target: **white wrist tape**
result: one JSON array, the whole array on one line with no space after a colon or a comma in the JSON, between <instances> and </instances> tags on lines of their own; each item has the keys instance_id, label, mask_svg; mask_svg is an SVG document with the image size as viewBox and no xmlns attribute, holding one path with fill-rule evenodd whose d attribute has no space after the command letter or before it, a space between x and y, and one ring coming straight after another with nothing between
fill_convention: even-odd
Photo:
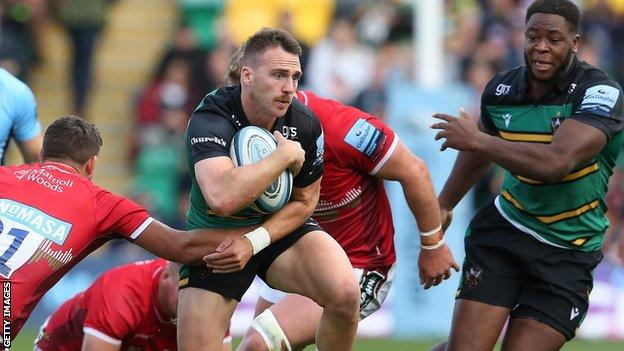
<instances>
[{"instance_id":1,"label":"white wrist tape","mask_svg":"<svg viewBox=\"0 0 624 351\"><path fill-rule=\"evenodd\" d=\"M420 235L420 236L425 237L431 236L439 232L442 228L442 224L441 224L437 226L437 227L430 231L425 232L421 232Z\"/></svg>"},{"instance_id":2,"label":"white wrist tape","mask_svg":"<svg viewBox=\"0 0 624 351\"><path fill-rule=\"evenodd\" d=\"M254 255L256 254L266 247L271 243L271 238L269 233L264 227L260 227L244 235L250 242L252 246L252 254Z\"/></svg>"},{"instance_id":3,"label":"white wrist tape","mask_svg":"<svg viewBox=\"0 0 624 351\"><path fill-rule=\"evenodd\" d=\"M438 248L445 244L445 240L443 237L441 240L436 243L432 245L426 245L420 244L420 248L424 250L433 250Z\"/></svg>"}]
</instances>

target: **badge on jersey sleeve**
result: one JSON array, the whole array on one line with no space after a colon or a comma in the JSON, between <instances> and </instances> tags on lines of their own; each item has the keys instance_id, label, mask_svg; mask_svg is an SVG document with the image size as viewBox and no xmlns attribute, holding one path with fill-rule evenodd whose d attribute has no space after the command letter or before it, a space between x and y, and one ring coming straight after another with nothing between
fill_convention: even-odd
<instances>
[{"instance_id":1,"label":"badge on jersey sleeve","mask_svg":"<svg viewBox=\"0 0 624 351\"><path fill-rule=\"evenodd\" d=\"M372 156L378 147L383 134L381 130L380 130L364 119L360 118L356 122L347 133L344 139L346 143L352 146L368 157Z\"/></svg>"},{"instance_id":2,"label":"badge on jersey sleeve","mask_svg":"<svg viewBox=\"0 0 624 351\"><path fill-rule=\"evenodd\" d=\"M588 110L599 115L609 116L619 97L619 90L613 87L606 85L597 85L591 87L586 90L581 104L581 110Z\"/></svg>"}]
</instances>

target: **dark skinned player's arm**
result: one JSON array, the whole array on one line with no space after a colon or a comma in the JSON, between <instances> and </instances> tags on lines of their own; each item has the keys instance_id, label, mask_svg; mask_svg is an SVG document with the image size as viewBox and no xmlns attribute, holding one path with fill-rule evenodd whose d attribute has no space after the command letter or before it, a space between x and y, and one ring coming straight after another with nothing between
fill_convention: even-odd
<instances>
[{"instance_id":1,"label":"dark skinned player's arm","mask_svg":"<svg viewBox=\"0 0 624 351\"><path fill-rule=\"evenodd\" d=\"M476 152L481 156L499 165L514 174L549 183L558 182L573 170L588 162L600 152L607 142L607 137L600 129L585 123L572 119L566 119L557 130L550 144L519 142L508 141L482 133L479 133Z\"/></svg>"},{"instance_id":2,"label":"dark skinned player's arm","mask_svg":"<svg viewBox=\"0 0 624 351\"><path fill-rule=\"evenodd\" d=\"M476 152L472 151L459 151L450 175L447 179L443 188L438 197L439 205L448 210L452 210L466 194L487 172L490 169L492 162ZM482 123L479 123L479 128L487 137L489 132L483 127Z\"/></svg>"}]
</instances>

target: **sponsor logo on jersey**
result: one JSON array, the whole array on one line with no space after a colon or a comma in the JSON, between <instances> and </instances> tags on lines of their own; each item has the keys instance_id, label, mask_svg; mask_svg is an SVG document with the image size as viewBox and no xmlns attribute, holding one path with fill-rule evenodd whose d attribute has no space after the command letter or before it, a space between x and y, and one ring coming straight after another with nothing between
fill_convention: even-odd
<instances>
[{"instance_id":1,"label":"sponsor logo on jersey","mask_svg":"<svg viewBox=\"0 0 624 351\"><path fill-rule=\"evenodd\" d=\"M14 175L18 181L27 181L36 183L48 189L58 192L63 192L66 187L71 187L75 184L73 179L64 179L56 177L45 169L31 169L29 170L19 170L14 172Z\"/></svg>"},{"instance_id":2,"label":"sponsor logo on jersey","mask_svg":"<svg viewBox=\"0 0 624 351\"><path fill-rule=\"evenodd\" d=\"M499 84L496 88L495 94L496 96L507 95L509 94L511 86L509 85L503 84Z\"/></svg>"},{"instance_id":3,"label":"sponsor logo on jersey","mask_svg":"<svg viewBox=\"0 0 624 351\"><path fill-rule=\"evenodd\" d=\"M481 280L483 272L481 268L477 267L469 267L464 274L464 280L463 285L467 288L465 289L471 290L475 289L479 284Z\"/></svg>"},{"instance_id":4,"label":"sponsor logo on jersey","mask_svg":"<svg viewBox=\"0 0 624 351\"><path fill-rule=\"evenodd\" d=\"M347 133L344 139L345 142L358 150L368 157L371 157L380 144L380 140L384 134L380 130L364 119L360 118L356 122Z\"/></svg>"},{"instance_id":5,"label":"sponsor logo on jersey","mask_svg":"<svg viewBox=\"0 0 624 351\"><path fill-rule=\"evenodd\" d=\"M55 218L35 208L7 199L0 199L0 216L8 218L28 228L32 231L37 233L57 244L62 245L67 238L72 227L72 224Z\"/></svg>"},{"instance_id":6,"label":"sponsor logo on jersey","mask_svg":"<svg viewBox=\"0 0 624 351\"><path fill-rule=\"evenodd\" d=\"M605 113L609 113L614 107L619 97L619 90L613 87L606 85L597 85L587 89L581 103L581 110L592 110Z\"/></svg>"},{"instance_id":7,"label":"sponsor logo on jersey","mask_svg":"<svg viewBox=\"0 0 624 351\"><path fill-rule=\"evenodd\" d=\"M216 137L194 137L190 139L191 145L194 145L198 143L205 143L207 142L219 145L223 147L227 147L227 142L223 139Z\"/></svg>"},{"instance_id":8,"label":"sponsor logo on jersey","mask_svg":"<svg viewBox=\"0 0 624 351\"><path fill-rule=\"evenodd\" d=\"M284 137L291 140L298 140L298 132L297 127L287 126L282 126L282 130L281 132Z\"/></svg>"}]
</instances>

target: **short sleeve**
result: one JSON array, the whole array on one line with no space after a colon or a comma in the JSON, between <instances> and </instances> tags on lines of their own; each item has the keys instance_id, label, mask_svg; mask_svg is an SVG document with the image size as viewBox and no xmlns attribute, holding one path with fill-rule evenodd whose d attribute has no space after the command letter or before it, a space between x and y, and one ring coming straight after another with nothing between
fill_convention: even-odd
<instances>
[{"instance_id":1,"label":"short sleeve","mask_svg":"<svg viewBox=\"0 0 624 351\"><path fill-rule=\"evenodd\" d=\"M28 87L20 82L14 94L14 100L13 104L14 108L14 114L15 118L12 130L13 135L17 141L24 141L32 139L41 132L41 126L37 116L37 105L33 94Z\"/></svg>"},{"instance_id":2,"label":"short sleeve","mask_svg":"<svg viewBox=\"0 0 624 351\"><path fill-rule=\"evenodd\" d=\"M105 234L113 232L133 240L143 233L143 232L153 220L144 208L129 199L114 194L105 190L101 190L96 195L96 218L98 225L98 234Z\"/></svg>"},{"instance_id":3,"label":"short sleeve","mask_svg":"<svg viewBox=\"0 0 624 351\"><path fill-rule=\"evenodd\" d=\"M187 135L186 142L191 154L193 164L194 164L204 159L221 156L229 156L229 146L236 130L230 121L223 117L205 112L196 112L190 120L187 129Z\"/></svg>"},{"instance_id":4,"label":"short sleeve","mask_svg":"<svg viewBox=\"0 0 624 351\"><path fill-rule=\"evenodd\" d=\"M358 169L370 174L375 175L383 166L390 157L394 151L398 142L398 138L392 129L376 118L358 110L352 109L359 112L356 119L354 114L345 114L347 118L340 118L342 131L340 135L340 140L336 140L336 145L340 146L340 158L351 167Z\"/></svg>"},{"instance_id":5,"label":"short sleeve","mask_svg":"<svg viewBox=\"0 0 624 351\"><path fill-rule=\"evenodd\" d=\"M622 130L624 126L623 119L623 100L621 88L615 83L607 80L604 80L587 86L574 102L573 111L571 118L593 126L601 130L609 139L615 134Z\"/></svg>"},{"instance_id":6,"label":"short sleeve","mask_svg":"<svg viewBox=\"0 0 624 351\"><path fill-rule=\"evenodd\" d=\"M90 334L112 344L119 344L138 327L142 319L141 306L137 306L138 302L134 300L135 295L130 291L125 291L124 285L115 284L115 280L110 276L105 276L99 280L90 289L90 297L88 301L87 312L83 327L84 334Z\"/></svg>"}]
</instances>

